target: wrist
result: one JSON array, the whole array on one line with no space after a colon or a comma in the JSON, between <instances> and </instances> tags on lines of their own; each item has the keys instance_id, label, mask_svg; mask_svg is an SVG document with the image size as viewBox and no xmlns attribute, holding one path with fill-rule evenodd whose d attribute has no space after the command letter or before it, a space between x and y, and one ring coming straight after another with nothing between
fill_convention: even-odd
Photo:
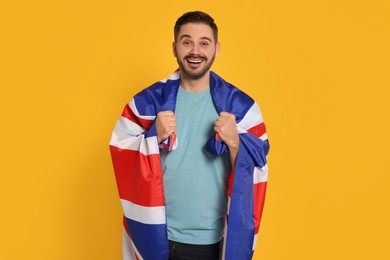
<instances>
[{"instance_id":1,"label":"wrist","mask_svg":"<svg viewBox=\"0 0 390 260\"><path fill-rule=\"evenodd\" d=\"M238 151L240 143L240 140L238 136L237 137L235 141L228 144L227 143L229 150L234 151Z\"/></svg>"},{"instance_id":2,"label":"wrist","mask_svg":"<svg viewBox=\"0 0 390 260\"><path fill-rule=\"evenodd\" d=\"M230 156L231 166L232 171L235 171L237 158L238 154L239 143L236 145L234 145L228 146Z\"/></svg>"}]
</instances>

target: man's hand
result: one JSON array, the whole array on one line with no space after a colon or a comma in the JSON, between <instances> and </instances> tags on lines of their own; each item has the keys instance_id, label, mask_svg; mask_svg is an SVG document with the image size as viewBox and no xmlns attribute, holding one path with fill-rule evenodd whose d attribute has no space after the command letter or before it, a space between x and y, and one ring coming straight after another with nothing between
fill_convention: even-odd
<instances>
[{"instance_id":1,"label":"man's hand","mask_svg":"<svg viewBox=\"0 0 390 260\"><path fill-rule=\"evenodd\" d=\"M235 115L225 112L221 112L215 123L214 127L214 131L218 133L222 141L228 146L230 155L232 169L234 170L236 165L236 161L240 142L237 129L236 123L236 119Z\"/></svg>"},{"instance_id":2,"label":"man's hand","mask_svg":"<svg viewBox=\"0 0 390 260\"><path fill-rule=\"evenodd\" d=\"M214 130L214 131L218 133L221 139L229 148L230 149L238 149L239 143L239 139L237 130L236 121L235 115L225 112L221 112L215 123Z\"/></svg>"},{"instance_id":3,"label":"man's hand","mask_svg":"<svg viewBox=\"0 0 390 260\"><path fill-rule=\"evenodd\" d=\"M170 134L176 132L176 119L173 111L162 111L157 114L156 123L156 128L158 140L159 144L161 142L170 136Z\"/></svg>"}]
</instances>

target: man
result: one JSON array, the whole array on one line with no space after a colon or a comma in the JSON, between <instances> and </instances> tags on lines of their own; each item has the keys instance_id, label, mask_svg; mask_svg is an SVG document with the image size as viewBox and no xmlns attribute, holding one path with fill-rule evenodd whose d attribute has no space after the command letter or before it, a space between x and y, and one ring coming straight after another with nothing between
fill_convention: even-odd
<instances>
[{"instance_id":1,"label":"man","mask_svg":"<svg viewBox=\"0 0 390 260\"><path fill-rule=\"evenodd\" d=\"M168 78L156 83L137 94L125 108L115 128L110 142L110 146L119 192L124 213L123 258L129 259L251 259L259 227L265 195L267 176L266 158L269 148L268 140L260 110L255 102L250 97L209 70L220 51L217 26L208 14L197 11L184 14L177 21L174 28L173 52L180 69Z\"/></svg>"}]
</instances>

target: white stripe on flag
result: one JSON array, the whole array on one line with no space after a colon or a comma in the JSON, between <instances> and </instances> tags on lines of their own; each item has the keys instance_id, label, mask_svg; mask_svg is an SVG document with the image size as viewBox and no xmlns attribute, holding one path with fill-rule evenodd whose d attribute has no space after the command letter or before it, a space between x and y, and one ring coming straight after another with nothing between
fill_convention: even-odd
<instances>
[{"instance_id":1,"label":"white stripe on flag","mask_svg":"<svg viewBox=\"0 0 390 260\"><path fill-rule=\"evenodd\" d=\"M227 233L227 216L225 216L224 223L224 235L222 245L221 256L221 260L225 260L226 249Z\"/></svg>"},{"instance_id":2,"label":"white stripe on flag","mask_svg":"<svg viewBox=\"0 0 390 260\"><path fill-rule=\"evenodd\" d=\"M265 166L261 168L257 167L254 168L254 172L253 177L254 178L253 183L255 184L263 182L267 182L268 178L267 164Z\"/></svg>"},{"instance_id":3,"label":"white stripe on flag","mask_svg":"<svg viewBox=\"0 0 390 260\"><path fill-rule=\"evenodd\" d=\"M230 209L231 198L232 197L228 196L227 209L227 215L229 215Z\"/></svg>"},{"instance_id":4,"label":"white stripe on flag","mask_svg":"<svg viewBox=\"0 0 390 260\"><path fill-rule=\"evenodd\" d=\"M165 83L169 80L178 80L180 77L180 72L178 71L176 71L167 78L162 80L160 80L160 82Z\"/></svg>"},{"instance_id":5,"label":"white stripe on flag","mask_svg":"<svg viewBox=\"0 0 390 260\"><path fill-rule=\"evenodd\" d=\"M227 209L227 215L225 216L224 225L224 234L222 247L221 254L221 260L225 260L226 250L227 232L228 227L227 223L227 219L229 214L230 208L230 204L231 200L230 196L228 196Z\"/></svg>"},{"instance_id":6,"label":"white stripe on flag","mask_svg":"<svg viewBox=\"0 0 390 260\"><path fill-rule=\"evenodd\" d=\"M263 120L261 112L256 102L255 102L245 115L243 119L237 124L238 127L244 129L249 129L263 122Z\"/></svg>"},{"instance_id":7,"label":"white stripe on flag","mask_svg":"<svg viewBox=\"0 0 390 260\"><path fill-rule=\"evenodd\" d=\"M237 129L239 135L240 134L249 133L247 131L241 128L237 125Z\"/></svg>"},{"instance_id":8,"label":"white stripe on flag","mask_svg":"<svg viewBox=\"0 0 390 260\"><path fill-rule=\"evenodd\" d=\"M123 226L122 237L122 259L125 260L136 260L136 253L135 251L136 249L131 239L128 235L124 227ZM137 251L138 255L139 257L139 253Z\"/></svg>"},{"instance_id":9,"label":"white stripe on flag","mask_svg":"<svg viewBox=\"0 0 390 260\"><path fill-rule=\"evenodd\" d=\"M263 141L267 140L268 138L268 137L267 133L264 133L263 135L258 138L261 139Z\"/></svg>"},{"instance_id":10,"label":"white stripe on flag","mask_svg":"<svg viewBox=\"0 0 390 260\"><path fill-rule=\"evenodd\" d=\"M152 136L147 138L146 139L142 133L142 131L137 133L138 130L140 130L138 125L127 119L121 116L116 125L114 130L110 141L110 145L117 147L121 149L131 150L138 151L144 155L159 154L158 140L156 136Z\"/></svg>"},{"instance_id":11,"label":"white stripe on flag","mask_svg":"<svg viewBox=\"0 0 390 260\"><path fill-rule=\"evenodd\" d=\"M253 243L252 250L253 252L255 250L256 244L258 237L258 233L254 235Z\"/></svg>"},{"instance_id":12,"label":"white stripe on flag","mask_svg":"<svg viewBox=\"0 0 390 260\"><path fill-rule=\"evenodd\" d=\"M131 202L127 200L121 199L121 202L125 217L132 220L142 223L147 224L165 224L166 222L165 207L163 206L147 207L138 205Z\"/></svg>"},{"instance_id":13,"label":"white stripe on flag","mask_svg":"<svg viewBox=\"0 0 390 260\"><path fill-rule=\"evenodd\" d=\"M145 129L141 126L126 118L122 116L120 116L116 125L115 126L113 133L115 133L118 135L129 136L127 135L135 136L139 135L145 132Z\"/></svg>"}]
</instances>

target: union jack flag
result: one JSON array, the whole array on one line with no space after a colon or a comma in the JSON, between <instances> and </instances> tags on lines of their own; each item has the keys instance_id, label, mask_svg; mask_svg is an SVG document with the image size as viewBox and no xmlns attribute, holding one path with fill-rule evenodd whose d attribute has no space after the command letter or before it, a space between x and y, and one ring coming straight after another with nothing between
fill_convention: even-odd
<instances>
[{"instance_id":1,"label":"union jack flag","mask_svg":"<svg viewBox=\"0 0 390 260\"><path fill-rule=\"evenodd\" d=\"M114 129L110 143L110 148L120 199L124 213L123 222L123 259L129 259L164 260L168 259L168 241L164 197L163 176L160 160L160 148L167 152L174 150L178 145L178 141L174 133L162 143L158 143L155 123L155 119L158 112L168 110L174 111L177 93L180 82L180 73L177 71L166 79L158 82L138 93L125 107ZM256 102L237 88L225 81L212 71L210 75L210 90L217 113L224 111L235 114L240 141L236 167L230 172L228 192L228 212L225 223L225 232L221 258L228 260L240 260L251 259L254 251L259 229L265 198L268 175L268 171L266 158L269 150L269 144L266 130L260 110ZM205 148L212 154L219 156L227 151L227 146L219 140L219 136L216 134L209 139Z\"/></svg>"}]
</instances>

